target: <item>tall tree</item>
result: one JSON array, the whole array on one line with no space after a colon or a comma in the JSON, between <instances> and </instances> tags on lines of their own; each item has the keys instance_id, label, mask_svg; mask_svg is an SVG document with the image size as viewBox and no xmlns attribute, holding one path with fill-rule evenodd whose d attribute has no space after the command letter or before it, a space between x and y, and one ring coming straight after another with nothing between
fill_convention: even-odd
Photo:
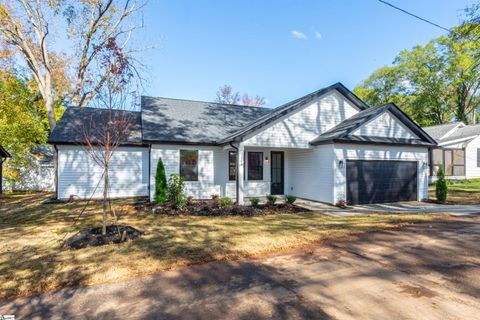
<instances>
[{"instance_id":1,"label":"tall tree","mask_svg":"<svg viewBox=\"0 0 480 320\"><path fill-rule=\"evenodd\" d=\"M463 26L453 29L451 34L435 39L424 45L416 46L410 50L404 50L395 58L393 65L384 67L374 72L370 77L355 88L355 93L371 105L375 105L391 101L396 103L421 125L431 125L440 124L454 120L469 123L476 123L476 113L480 106L479 94L480 90L480 42L476 39L480 34L480 29L469 29L468 33L461 35L459 31Z\"/></svg>"},{"instance_id":2,"label":"tall tree","mask_svg":"<svg viewBox=\"0 0 480 320\"><path fill-rule=\"evenodd\" d=\"M141 7L136 0L100 0L78 1L59 0L55 1L29 0L5 0L0 5L0 39L3 45L15 48L29 69L43 99L50 129L54 128L56 123L54 111L55 101L70 98L71 102L79 106L85 106L95 97L109 79L118 76L116 68L111 69L109 65L102 64L104 54L108 54L117 57L119 65L129 61L129 66L135 73L133 51L127 47L132 32L143 24L133 18ZM56 61L64 54L56 54L52 47L55 39L53 34L62 33L62 37L70 40L73 44L73 53L68 64L72 82L68 92L62 92L59 85L55 81L55 74L58 70L57 65L66 65L61 61ZM63 16L65 26L57 23Z\"/></svg>"},{"instance_id":3,"label":"tall tree","mask_svg":"<svg viewBox=\"0 0 480 320\"><path fill-rule=\"evenodd\" d=\"M242 95L238 92L234 91L231 86L225 85L220 87L216 94L217 95L216 102L224 104L235 105L239 104L240 102L245 106L260 107L266 104L265 98L258 95L254 97L247 94L246 93Z\"/></svg>"},{"instance_id":4,"label":"tall tree","mask_svg":"<svg viewBox=\"0 0 480 320\"><path fill-rule=\"evenodd\" d=\"M41 105L42 101L36 100L34 92L28 82L16 75L12 71L4 70L0 70L0 145L7 148L12 157L9 161L5 163L5 175L7 183L15 181L19 178L19 168L28 166L28 159L30 155L30 149L37 144L45 144L48 134L48 127L46 115ZM58 107L56 111L58 117L61 111Z\"/></svg>"}]
</instances>

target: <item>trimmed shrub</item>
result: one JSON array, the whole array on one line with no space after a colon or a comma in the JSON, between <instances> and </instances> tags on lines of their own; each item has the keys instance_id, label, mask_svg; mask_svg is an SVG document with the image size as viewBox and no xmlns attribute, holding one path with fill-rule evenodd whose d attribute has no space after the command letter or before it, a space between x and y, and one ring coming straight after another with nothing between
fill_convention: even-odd
<instances>
[{"instance_id":1,"label":"trimmed shrub","mask_svg":"<svg viewBox=\"0 0 480 320\"><path fill-rule=\"evenodd\" d=\"M278 198L274 195L268 194L270 195L266 195L266 197L268 201L269 204L274 205L277 199Z\"/></svg>"},{"instance_id":2,"label":"trimmed shrub","mask_svg":"<svg viewBox=\"0 0 480 320\"><path fill-rule=\"evenodd\" d=\"M233 203L232 199L228 198L229 197L225 197L220 199L220 203L221 207L223 207L228 206L233 204Z\"/></svg>"},{"instance_id":3,"label":"trimmed shrub","mask_svg":"<svg viewBox=\"0 0 480 320\"><path fill-rule=\"evenodd\" d=\"M168 180L167 193L167 199L173 203L175 207L180 208L184 208L187 204L187 198L185 193L184 178L176 174L172 174Z\"/></svg>"},{"instance_id":4,"label":"trimmed shrub","mask_svg":"<svg viewBox=\"0 0 480 320\"><path fill-rule=\"evenodd\" d=\"M438 179L435 184L435 189L436 197L438 201L445 202L447 198L448 190L447 182L445 178L444 172L442 167L440 167L437 174L438 178Z\"/></svg>"},{"instance_id":5,"label":"trimmed shrub","mask_svg":"<svg viewBox=\"0 0 480 320\"><path fill-rule=\"evenodd\" d=\"M253 198L250 198L250 202L253 207L257 207L259 205L260 199L255 197L251 197Z\"/></svg>"},{"instance_id":6,"label":"trimmed shrub","mask_svg":"<svg viewBox=\"0 0 480 320\"><path fill-rule=\"evenodd\" d=\"M290 204L292 204L296 201L297 197L292 195L285 195L285 201Z\"/></svg>"},{"instance_id":7,"label":"trimmed shrub","mask_svg":"<svg viewBox=\"0 0 480 320\"><path fill-rule=\"evenodd\" d=\"M167 199L167 181L164 166L161 157L158 161L156 172L155 181L155 202L158 204L164 203Z\"/></svg>"}]
</instances>

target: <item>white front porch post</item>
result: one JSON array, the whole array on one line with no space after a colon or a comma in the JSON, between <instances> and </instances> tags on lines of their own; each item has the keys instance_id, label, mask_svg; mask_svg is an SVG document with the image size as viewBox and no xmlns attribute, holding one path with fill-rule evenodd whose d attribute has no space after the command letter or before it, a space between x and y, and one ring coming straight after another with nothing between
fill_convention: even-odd
<instances>
[{"instance_id":1,"label":"white front porch post","mask_svg":"<svg viewBox=\"0 0 480 320\"><path fill-rule=\"evenodd\" d=\"M243 143L238 144L237 155L236 168L237 173L236 178L236 203L239 205L244 205L244 163L245 159L244 154L244 147Z\"/></svg>"}]
</instances>

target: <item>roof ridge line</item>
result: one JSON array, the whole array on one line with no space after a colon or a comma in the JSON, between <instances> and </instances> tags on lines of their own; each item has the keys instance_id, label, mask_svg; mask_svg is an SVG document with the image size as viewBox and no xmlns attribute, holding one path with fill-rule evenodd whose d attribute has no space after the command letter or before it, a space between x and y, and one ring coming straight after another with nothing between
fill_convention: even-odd
<instances>
[{"instance_id":1,"label":"roof ridge line","mask_svg":"<svg viewBox=\"0 0 480 320\"><path fill-rule=\"evenodd\" d=\"M180 98L160 97L158 97L142 95L141 98L163 99L179 101L185 101L212 104L224 106L240 107L245 108L250 108L267 109L272 110L275 108L262 107L258 106L254 106L235 104L227 104L216 102L201 100L186 99Z\"/></svg>"}]
</instances>

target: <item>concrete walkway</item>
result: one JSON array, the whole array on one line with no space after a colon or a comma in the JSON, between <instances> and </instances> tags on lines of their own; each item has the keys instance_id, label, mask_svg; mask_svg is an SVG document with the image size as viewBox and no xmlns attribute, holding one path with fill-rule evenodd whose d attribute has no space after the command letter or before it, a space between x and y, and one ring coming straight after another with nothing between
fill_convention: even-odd
<instances>
[{"instance_id":1,"label":"concrete walkway","mask_svg":"<svg viewBox=\"0 0 480 320\"><path fill-rule=\"evenodd\" d=\"M480 214L480 204L476 205L446 205L416 201L408 202L389 203L381 204L371 204L350 206L348 209L341 209L334 206L318 202L298 198L295 204L309 210L321 212L328 215L337 216L345 216L357 214L384 213L446 213L452 215L458 216L476 214Z\"/></svg>"},{"instance_id":2,"label":"concrete walkway","mask_svg":"<svg viewBox=\"0 0 480 320\"><path fill-rule=\"evenodd\" d=\"M480 216L467 217L455 217L440 221L431 221L397 230L369 233L336 240L325 244L305 248L294 253L265 256L254 260L248 259L235 262L219 262L184 268L121 282L81 288L67 288L60 291L6 301L0 299L0 314L15 315L17 319L203 319L335 319L339 320L386 319L480 319L480 252L477 247L480 242Z\"/></svg>"}]
</instances>

